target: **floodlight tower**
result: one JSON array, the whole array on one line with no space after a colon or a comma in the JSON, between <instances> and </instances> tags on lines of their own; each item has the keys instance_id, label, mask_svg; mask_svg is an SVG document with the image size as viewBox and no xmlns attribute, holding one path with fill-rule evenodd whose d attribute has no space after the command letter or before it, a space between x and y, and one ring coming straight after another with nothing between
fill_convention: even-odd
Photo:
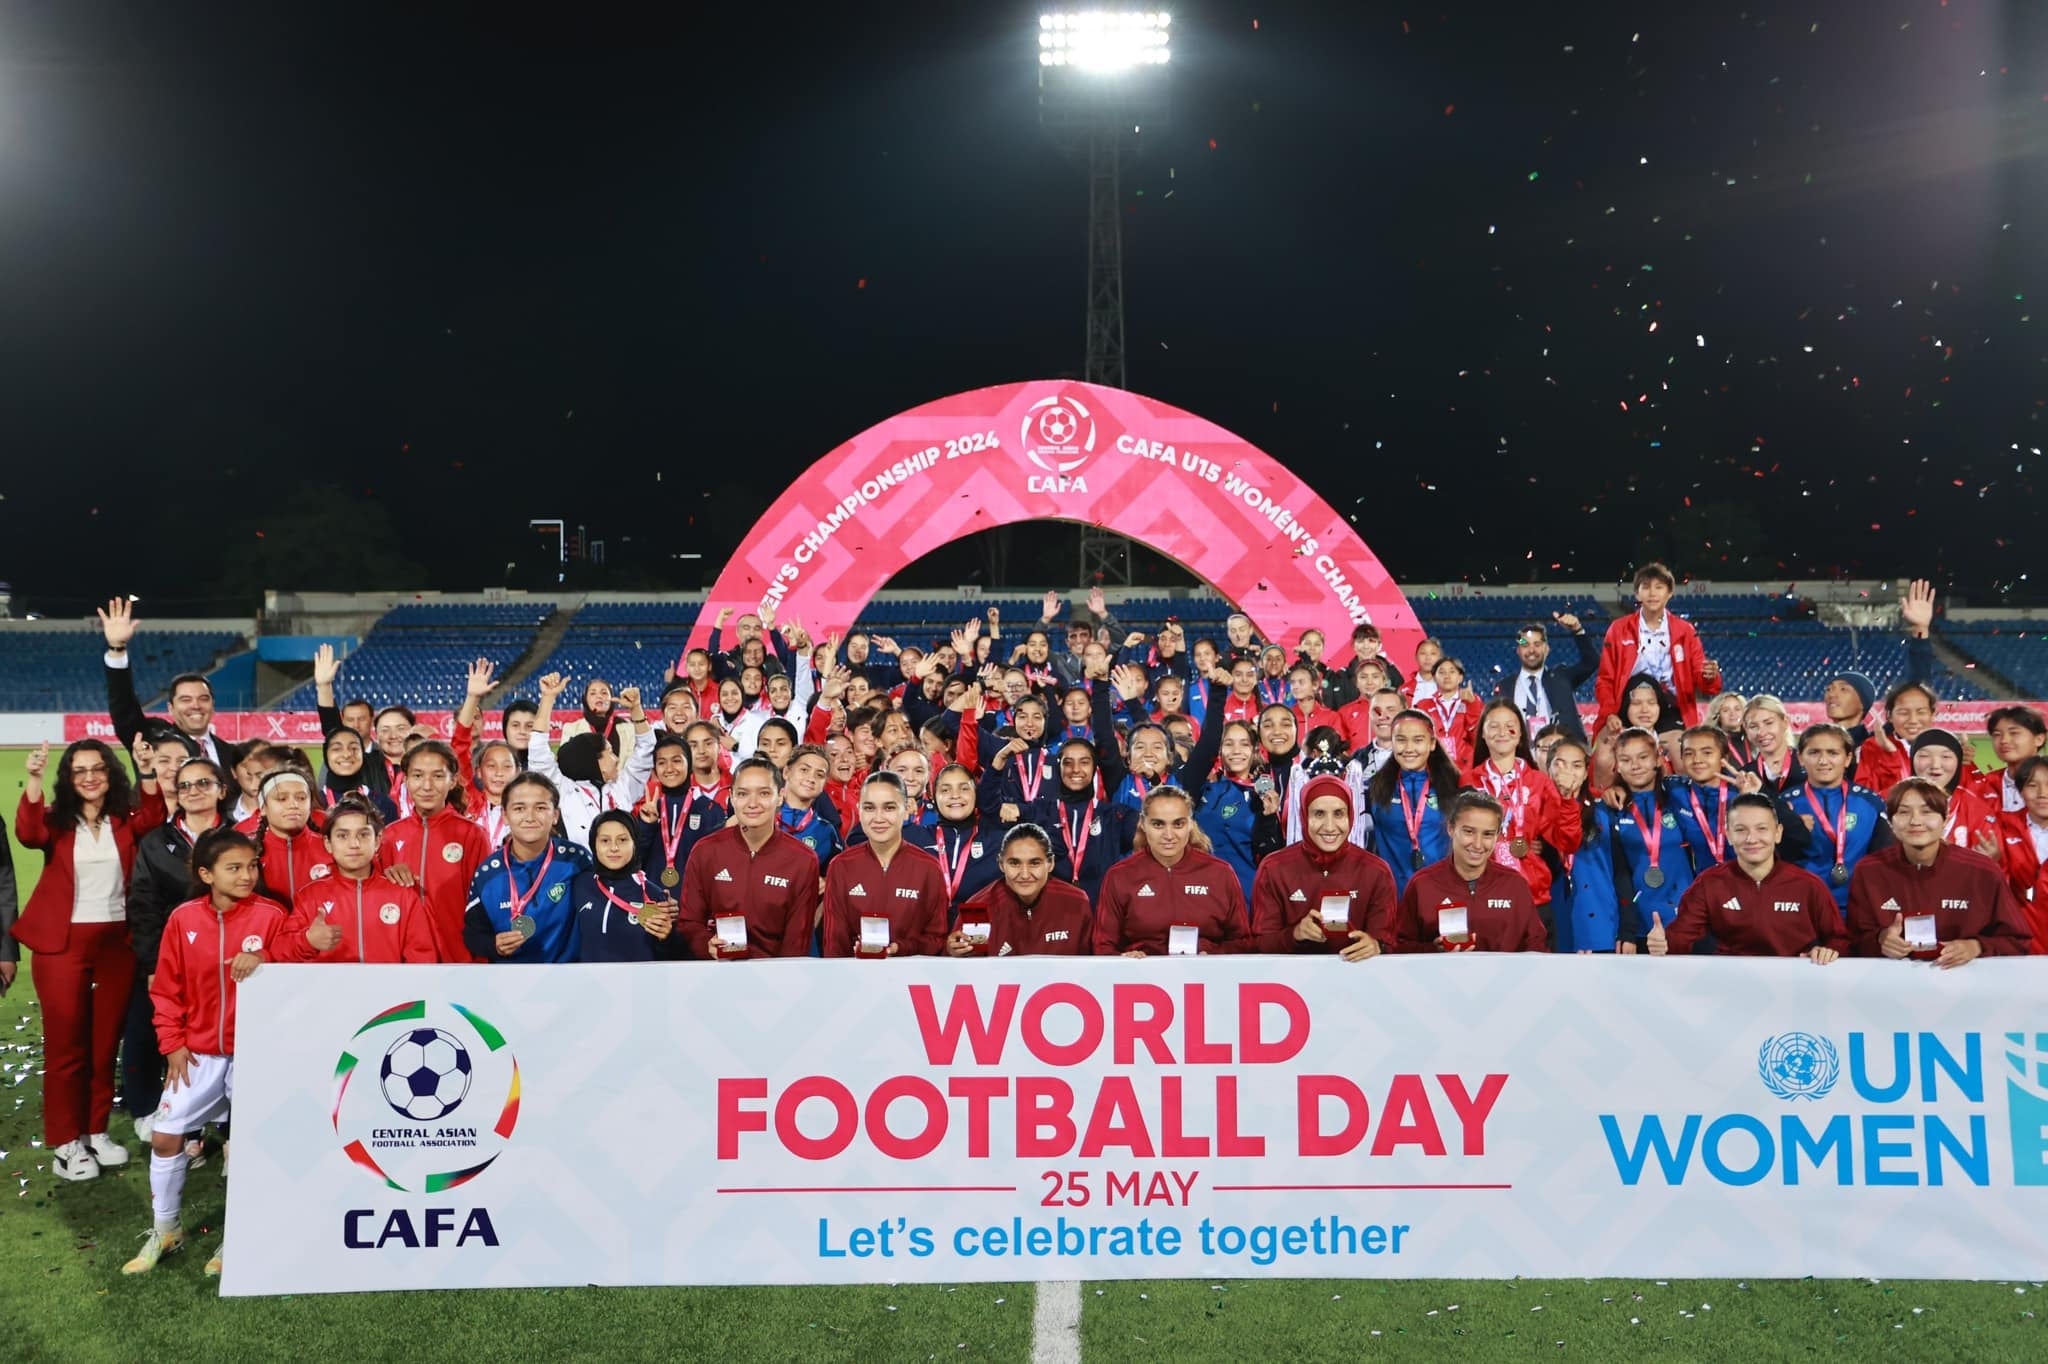
<instances>
[{"instance_id":1,"label":"floodlight tower","mask_svg":"<svg viewBox=\"0 0 2048 1364\"><path fill-rule=\"evenodd\" d=\"M1087 167L1089 201L1085 381L1120 388L1127 387L1120 193L1121 162L1127 150L1135 157L1147 126L1158 132L1166 119L1164 69L1170 58L1170 12L1090 10L1054 10L1039 17L1039 102L1041 126L1065 152ZM1130 582L1131 566L1127 540L1112 533L1084 528L1081 549L1081 579Z\"/></svg>"}]
</instances>

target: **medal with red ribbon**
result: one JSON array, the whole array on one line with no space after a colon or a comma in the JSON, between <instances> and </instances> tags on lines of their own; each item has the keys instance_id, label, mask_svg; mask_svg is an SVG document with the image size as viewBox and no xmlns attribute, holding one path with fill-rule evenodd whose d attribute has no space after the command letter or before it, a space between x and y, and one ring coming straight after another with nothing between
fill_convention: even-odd
<instances>
[{"instance_id":1,"label":"medal with red ribbon","mask_svg":"<svg viewBox=\"0 0 2048 1364\"><path fill-rule=\"evenodd\" d=\"M1046 751L1041 748L1035 752L1027 747L1026 753L1019 755L1018 779L1021 792L1027 804L1036 801L1046 775Z\"/></svg>"},{"instance_id":2,"label":"medal with red ribbon","mask_svg":"<svg viewBox=\"0 0 2048 1364\"><path fill-rule=\"evenodd\" d=\"M537 931L537 922L525 911L527 905L533 902L544 883L552 862L554 843L550 838L544 857L525 894L520 893L517 884L517 869L508 849L506 867L510 900L510 928L529 940Z\"/></svg>"},{"instance_id":3,"label":"medal with red ribbon","mask_svg":"<svg viewBox=\"0 0 2048 1364\"><path fill-rule=\"evenodd\" d=\"M1816 826L1833 842L1835 850L1834 863L1829 872L1830 881L1837 886L1848 884L1849 872L1846 860L1846 835L1849 821L1846 789L1842 789L1843 801L1842 813L1838 823L1829 821L1821 791L1809 784L1807 791Z\"/></svg>"},{"instance_id":4,"label":"medal with red ribbon","mask_svg":"<svg viewBox=\"0 0 2048 1364\"><path fill-rule=\"evenodd\" d=\"M1419 800L1411 806L1408 793L1407 774L1404 773L1396 783L1401 802L1404 821L1411 844L1411 867L1419 871L1425 864L1424 855L1421 845L1421 832L1423 816L1428 797L1426 788Z\"/></svg>"},{"instance_id":5,"label":"medal with red ribbon","mask_svg":"<svg viewBox=\"0 0 2048 1364\"><path fill-rule=\"evenodd\" d=\"M1649 864L1643 875L1643 884L1652 889L1661 888L1666 878L1660 866L1661 841L1663 832L1660 809L1654 793L1638 793L1633 799L1633 806ZM1651 806L1646 818L1639 799L1642 794L1651 794Z\"/></svg>"},{"instance_id":6,"label":"medal with red ribbon","mask_svg":"<svg viewBox=\"0 0 2048 1364\"><path fill-rule=\"evenodd\" d=\"M638 903L622 900L609 889L601 875L593 878L604 898L627 914L629 922L637 927L642 910L648 907L653 898L647 886L644 873L635 872L634 879L642 893L642 900Z\"/></svg>"},{"instance_id":7,"label":"medal with red ribbon","mask_svg":"<svg viewBox=\"0 0 2048 1364\"><path fill-rule=\"evenodd\" d=\"M1502 833L1508 837L1506 843L1496 843L1496 850L1504 850L1515 860L1527 856L1528 846L1522 825L1527 798L1524 779L1527 766L1518 756L1507 774L1501 774L1492 760L1486 762L1483 772L1489 792L1501 802L1506 812Z\"/></svg>"}]
</instances>

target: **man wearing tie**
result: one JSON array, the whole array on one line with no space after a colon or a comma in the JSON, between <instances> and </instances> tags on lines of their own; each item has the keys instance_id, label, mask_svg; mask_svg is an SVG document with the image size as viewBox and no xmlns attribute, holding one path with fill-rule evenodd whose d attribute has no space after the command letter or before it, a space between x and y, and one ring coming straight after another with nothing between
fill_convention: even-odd
<instances>
[{"instance_id":1,"label":"man wearing tie","mask_svg":"<svg viewBox=\"0 0 2048 1364\"><path fill-rule=\"evenodd\" d=\"M1575 690L1593 674L1599 659L1590 638L1576 615L1552 613L1555 624L1571 634L1577 646L1577 661L1568 668L1551 669L1547 666L1550 649L1547 627L1537 622L1526 625L1519 634L1516 648L1521 668L1502 677L1496 688L1496 697L1513 700L1526 719L1531 734L1554 722L1580 743L1587 739L1574 699Z\"/></svg>"}]
</instances>

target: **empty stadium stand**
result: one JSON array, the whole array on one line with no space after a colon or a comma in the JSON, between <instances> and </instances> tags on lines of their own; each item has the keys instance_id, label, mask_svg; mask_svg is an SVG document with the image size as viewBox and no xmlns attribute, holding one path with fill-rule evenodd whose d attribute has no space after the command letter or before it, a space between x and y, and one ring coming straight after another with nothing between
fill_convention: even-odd
<instances>
[{"instance_id":1,"label":"empty stadium stand","mask_svg":"<svg viewBox=\"0 0 2048 1364\"><path fill-rule=\"evenodd\" d=\"M104 644L97 626L83 626L74 630L0 630L0 709L15 711L105 711L107 703L103 666ZM239 648L243 639L239 631L144 630L137 633L130 651L138 692L146 704L163 695L174 675L210 670L220 656Z\"/></svg>"},{"instance_id":2,"label":"empty stadium stand","mask_svg":"<svg viewBox=\"0 0 2048 1364\"><path fill-rule=\"evenodd\" d=\"M339 699L361 696L378 706L398 704L424 708L451 708L459 706L465 694L466 668L475 657L488 657L502 672L525 652L541 624L554 612L550 602L466 604L409 602L386 613L345 661L337 689ZM311 710L315 704L315 688L309 681L272 705L278 710Z\"/></svg>"}]
</instances>

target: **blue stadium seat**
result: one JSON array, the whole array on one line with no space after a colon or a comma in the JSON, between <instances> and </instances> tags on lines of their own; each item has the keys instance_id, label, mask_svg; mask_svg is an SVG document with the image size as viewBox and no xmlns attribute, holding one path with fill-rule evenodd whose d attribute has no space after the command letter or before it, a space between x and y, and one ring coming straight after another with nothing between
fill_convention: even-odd
<instances>
[{"instance_id":1,"label":"blue stadium seat","mask_svg":"<svg viewBox=\"0 0 2048 1364\"><path fill-rule=\"evenodd\" d=\"M13 711L75 711L104 713L107 703L103 668L104 642L96 627L55 632L0 629L0 677L6 678L4 708ZM136 633L130 651L137 689L146 704L164 693L171 678L185 672L202 672L212 667L217 657L238 647L242 637L234 631L158 631L145 628Z\"/></svg>"}]
</instances>

